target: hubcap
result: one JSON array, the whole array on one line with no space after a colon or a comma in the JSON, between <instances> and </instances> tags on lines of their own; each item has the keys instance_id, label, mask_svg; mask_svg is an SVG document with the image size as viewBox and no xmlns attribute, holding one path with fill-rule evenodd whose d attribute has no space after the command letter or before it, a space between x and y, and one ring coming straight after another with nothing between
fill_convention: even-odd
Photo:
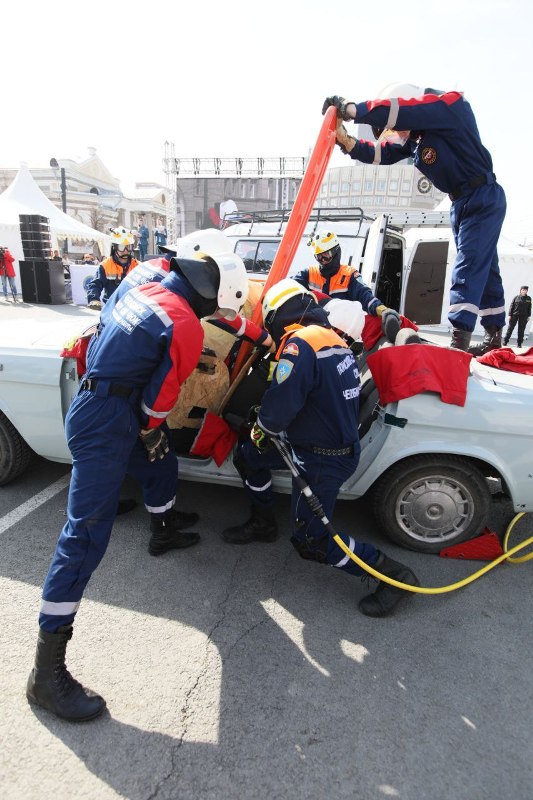
<instances>
[{"instance_id":1,"label":"hubcap","mask_svg":"<svg viewBox=\"0 0 533 800\"><path fill-rule=\"evenodd\" d=\"M437 475L414 481L406 486L397 500L395 512L398 523L403 531L415 540L426 542L453 540L467 529L473 517L474 505L472 495L463 484L446 476Z\"/></svg>"}]
</instances>

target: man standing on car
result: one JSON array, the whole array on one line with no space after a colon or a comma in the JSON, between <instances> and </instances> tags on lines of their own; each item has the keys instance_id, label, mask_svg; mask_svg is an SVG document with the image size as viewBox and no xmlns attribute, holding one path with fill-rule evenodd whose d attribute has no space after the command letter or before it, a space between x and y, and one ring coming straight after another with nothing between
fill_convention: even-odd
<instances>
[{"instance_id":1,"label":"man standing on car","mask_svg":"<svg viewBox=\"0 0 533 800\"><path fill-rule=\"evenodd\" d=\"M346 344L330 326L326 312L318 304L313 294L292 279L284 279L270 288L263 300L263 321L278 348L276 356L279 360L271 384L265 393L249 440L240 445L235 461L251 504L251 517L242 524L225 529L221 535L227 543L273 542L279 533L274 515L271 470L287 468L280 455L269 442L269 437L286 433L302 476L320 501L327 519L331 519L340 487L355 472L359 460L358 419L360 380L355 357ZM309 506L301 491L293 480L291 509L292 531L291 542L302 558L333 566L353 575L361 575L365 572L342 551ZM353 553L385 575L410 585L418 585L417 578L409 568L389 558L371 544L358 542L348 534L338 534ZM359 609L365 615L379 617L392 613L399 601L408 596L406 592L381 581L376 591L359 601Z\"/></svg>"},{"instance_id":2,"label":"man standing on car","mask_svg":"<svg viewBox=\"0 0 533 800\"><path fill-rule=\"evenodd\" d=\"M366 163L390 165L411 157L416 167L441 191L447 193L452 201L450 216L457 252L453 268L448 319L453 327L451 347L479 355L501 346L502 331L505 321L505 304L497 251L497 244L506 211L505 193L496 181L490 154L482 144L472 109L461 92L445 92L413 86L396 84L384 90L380 99L356 103L337 96L327 97L323 105L323 113L332 105L336 107L338 116L337 141L342 151L352 158ZM377 143L356 139L348 134L341 120L372 125ZM478 315L485 332L483 342L468 349Z\"/></svg>"},{"instance_id":3,"label":"man standing on car","mask_svg":"<svg viewBox=\"0 0 533 800\"><path fill-rule=\"evenodd\" d=\"M68 672L65 665L65 651L72 634L72 624L86 586L106 550L117 509L121 485L132 457L144 448L146 464L165 458L169 448L161 426L177 399L181 385L197 364L202 349L203 335L200 319L218 312L229 317L236 315L247 298L247 275L242 259L232 253L214 258L172 259L170 274L158 283L149 283L130 290L119 301L97 337L92 339L88 352L86 375L66 416L66 434L73 461L67 512L68 519L59 538L43 590L35 664L27 683L27 699L70 721L89 720L99 715L105 707L104 699L83 688Z\"/></svg>"},{"instance_id":4,"label":"man standing on car","mask_svg":"<svg viewBox=\"0 0 533 800\"><path fill-rule=\"evenodd\" d=\"M528 286L521 286L519 295L515 296L510 304L509 313L509 323L507 328L503 345L507 346L516 325L518 324L517 339L517 346L522 347L525 329L527 323L531 316L532 300L527 294L528 290Z\"/></svg>"}]
</instances>

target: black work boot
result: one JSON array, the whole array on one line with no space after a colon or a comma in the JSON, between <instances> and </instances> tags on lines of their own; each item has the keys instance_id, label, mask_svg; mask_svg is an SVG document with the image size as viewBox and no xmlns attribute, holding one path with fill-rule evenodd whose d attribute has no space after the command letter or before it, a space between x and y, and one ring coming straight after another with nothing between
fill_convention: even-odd
<instances>
[{"instance_id":1,"label":"black work boot","mask_svg":"<svg viewBox=\"0 0 533 800\"><path fill-rule=\"evenodd\" d=\"M449 347L455 349L461 350L467 352L470 344L471 336L471 332L463 330L457 329L452 329L452 338Z\"/></svg>"},{"instance_id":2,"label":"black work boot","mask_svg":"<svg viewBox=\"0 0 533 800\"><path fill-rule=\"evenodd\" d=\"M379 581L378 586L375 592L363 598L358 605L360 611L367 616L376 617L382 617L390 615L402 599L406 599L411 593L393 586L383 581ZM374 566L376 570L389 577L403 583L418 586L419 582L415 574L406 566L387 557L384 553L380 552L377 562Z\"/></svg>"},{"instance_id":3,"label":"black work boot","mask_svg":"<svg viewBox=\"0 0 533 800\"><path fill-rule=\"evenodd\" d=\"M59 628L56 633L50 633L40 629L39 633L34 667L28 679L26 693L28 700L52 712L61 718L71 721L88 721L100 715L106 707L105 699L85 688L71 676L66 667L65 662L66 647L72 636L72 625L66 625Z\"/></svg>"},{"instance_id":4,"label":"black work boot","mask_svg":"<svg viewBox=\"0 0 533 800\"><path fill-rule=\"evenodd\" d=\"M275 541L278 537L278 528L272 508L253 504L251 508L251 517L243 524L227 528L221 534L223 539L228 543L241 544L247 544L255 541L259 542L268 543Z\"/></svg>"},{"instance_id":5,"label":"black work boot","mask_svg":"<svg viewBox=\"0 0 533 800\"><path fill-rule=\"evenodd\" d=\"M148 552L155 556L163 554L172 549L180 549L192 546L198 543L201 536L195 532L181 530L198 521L199 517L195 512L178 512L173 508L163 517L158 517L152 514L150 528L152 535L149 541Z\"/></svg>"},{"instance_id":6,"label":"black work boot","mask_svg":"<svg viewBox=\"0 0 533 800\"><path fill-rule=\"evenodd\" d=\"M468 352L475 356L479 356L495 349L498 349L502 347L502 329L495 326L486 326L484 338L481 343L474 345L468 349Z\"/></svg>"}]
</instances>

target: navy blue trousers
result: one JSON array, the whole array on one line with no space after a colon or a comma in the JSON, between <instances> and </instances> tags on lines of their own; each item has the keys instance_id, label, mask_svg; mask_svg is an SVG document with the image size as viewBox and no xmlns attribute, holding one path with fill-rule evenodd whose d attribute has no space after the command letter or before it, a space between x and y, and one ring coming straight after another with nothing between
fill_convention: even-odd
<instances>
[{"instance_id":1,"label":"navy blue trousers","mask_svg":"<svg viewBox=\"0 0 533 800\"><path fill-rule=\"evenodd\" d=\"M479 314L482 327L493 326L501 328L505 325L505 302L497 251L497 245L506 211L506 200L504 191L496 182L478 188L469 195L452 203L450 217L457 253L452 272L449 319L454 328L473 332Z\"/></svg>"},{"instance_id":2,"label":"navy blue trousers","mask_svg":"<svg viewBox=\"0 0 533 800\"><path fill-rule=\"evenodd\" d=\"M45 630L53 633L61 626L72 622L89 579L99 564L107 548L118 505L122 483L127 473L137 478L142 485L145 503L150 512L162 515L174 505L179 461L171 451L164 459L150 463L139 438L138 400L99 395L88 391L81 391L74 399L66 418L66 436L73 460L67 510L67 521L60 535L44 586L39 624Z\"/></svg>"},{"instance_id":3,"label":"navy blue trousers","mask_svg":"<svg viewBox=\"0 0 533 800\"><path fill-rule=\"evenodd\" d=\"M299 545L305 546L312 552L315 547L325 558L325 562L351 574L360 575L365 572L341 550L318 517L313 513L305 497L293 480L291 499L291 527L293 544L300 553ZM352 456L329 456L319 455L294 447L295 462L301 475L320 501L327 518L331 521L340 486L356 471L359 458L359 453ZM239 454L243 468L245 490L252 503L268 508L272 507L274 501L271 470L286 469L285 462L274 447L261 452L249 440L239 446ZM339 530L338 535L350 550L371 566L375 566L379 553L373 544L360 542Z\"/></svg>"}]
</instances>

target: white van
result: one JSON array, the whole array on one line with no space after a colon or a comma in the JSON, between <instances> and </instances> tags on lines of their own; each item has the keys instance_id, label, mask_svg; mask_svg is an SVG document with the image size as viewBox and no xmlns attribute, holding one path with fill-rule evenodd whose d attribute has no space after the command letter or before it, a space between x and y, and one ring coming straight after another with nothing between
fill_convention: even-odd
<instances>
[{"instance_id":1,"label":"white van","mask_svg":"<svg viewBox=\"0 0 533 800\"><path fill-rule=\"evenodd\" d=\"M448 314L452 267L456 253L447 210L431 211L398 212L370 217L359 208L351 209L332 208L313 210L289 270L289 276L316 263L307 242L316 230L331 229L341 241L342 263L354 266L361 272L363 280L383 303L399 311L422 327L431 326L430 330L445 331L449 329ZM287 224L288 212L278 211L238 212L231 216L232 224L224 230L235 252L241 256L251 276L263 280L270 269ZM533 285L533 253L501 236L498 247L507 308L521 285ZM483 332L478 322L476 333Z\"/></svg>"}]
</instances>

